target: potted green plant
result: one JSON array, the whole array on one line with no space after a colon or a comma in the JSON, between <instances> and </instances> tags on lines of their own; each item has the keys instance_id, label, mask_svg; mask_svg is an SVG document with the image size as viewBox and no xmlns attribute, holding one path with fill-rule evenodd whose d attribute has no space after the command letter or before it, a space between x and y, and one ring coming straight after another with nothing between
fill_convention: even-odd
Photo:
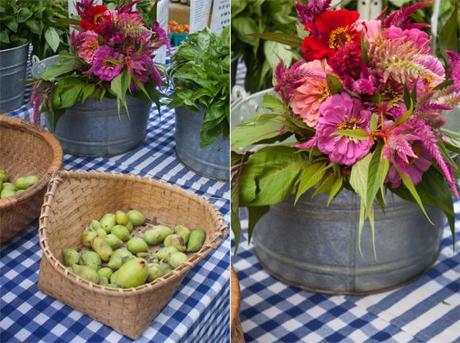
<instances>
[{"instance_id":1,"label":"potted green plant","mask_svg":"<svg viewBox=\"0 0 460 343\"><path fill-rule=\"evenodd\" d=\"M202 175L227 181L229 177L229 144L228 140L229 124L230 81L229 72L230 63L229 46L229 31L226 27L219 36L207 29L189 35L186 41L181 44L173 56L173 61L168 72L171 81L175 87L171 97L170 106L176 109L176 152L179 159L190 168Z\"/></svg>"},{"instance_id":2,"label":"potted green plant","mask_svg":"<svg viewBox=\"0 0 460 343\"><path fill-rule=\"evenodd\" d=\"M8 112L22 105L23 101L29 46L31 42L33 49L33 54L41 58L45 57L52 53L56 53L66 40L65 38L68 27L64 20L68 15L64 1L43 0L39 1L25 0L0 0L0 7L0 112Z\"/></svg>"},{"instance_id":3,"label":"potted green plant","mask_svg":"<svg viewBox=\"0 0 460 343\"><path fill-rule=\"evenodd\" d=\"M105 5L95 5L92 0L82 0L76 5L79 16L78 30L71 35L71 50L36 64L33 68L34 77L38 79L34 85L32 100L34 108L34 119L37 120L41 109L45 112L50 126L61 143L65 152L85 156L101 156L118 154L129 150L143 142L146 134L146 128L152 102L156 102L158 106L161 95L162 76L154 61L155 51L163 45L169 43L165 33L155 21L151 27L133 7L138 1L125 2L111 9Z\"/></svg>"},{"instance_id":4,"label":"potted green plant","mask_svg":"<svg viewBox=\"0 0 460 343\"><path fill-rule=\"evenodd\" d=\"M289 68L280 62L275 71L275 93L266 94L257 114L232 130L232 226L237 244L240 233L238 214L239 207L247 207L249 212L249 237L253 234L254 250L261 263L271 273L282 280L310 290L331 293L364 294L394 288L412 280L428 269L438 256L445 215L453 234L455 226L453 197L459 197L458 184L459 169L451 157L460 151L460 134L443 128L443 112L451 109L460 102L460 56L453 51L444 51L448 62L445 66L433 54L431 37L421 29L425 27L411 21L409 16L428 3L419 3L382 16L375 20L358 21L359 12L328 9L330 1L316 1L310 4L297 4L299 17L307 32L305 38L296 37L303 57ZM232 116L248 117L241 103L232 110Z\"/></svg>"}]
</instances>

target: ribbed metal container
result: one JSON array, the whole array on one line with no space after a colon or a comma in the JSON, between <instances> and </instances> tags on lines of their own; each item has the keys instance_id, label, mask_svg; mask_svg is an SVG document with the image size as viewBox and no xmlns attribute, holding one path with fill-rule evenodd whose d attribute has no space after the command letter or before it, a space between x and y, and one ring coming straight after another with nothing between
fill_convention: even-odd
<instances>
[{"instance_id":1,"label":"ribbed metal container","mask_svg":"<svg viewBox=\"0 0 460 343\"><path fill-rule=\"evenodd\" d=\"M122 105L119 113L116 98L104 98L99 102L90 97L84 104L79 103L70 108L59 118L54 134L61 143L64 152L76 155L93 157L117 155L133 149L145 140L147 123L151 107L151 102L133 97L128 95L127 102L129 117ZM59 56L54 56L35 63L32 68L32 74L34 78L38 77L50 66L59 61Z\"/></svg>"},{"instance_id":2,"label":"ribbed metal container","mask_svg":"<svg viewBox=\"0 0 460 343\"><path fill-rule=\"evenodd\" d=\"M294 207L292 199L271 207L269 212L259 221L254 230L253 242L256 255L268 272L285 282L312 291L337 294L364 294L378 292L401 286L415 279L428 269L438 257L444 219L442 212L430 208L428 212L435 225L430 224L417 206L396 196L387 196L385 214L376 206L375 211L375 245L376 259L374 255L369 224L367 221L362 234L362 255L360 254L358 241L359 199L355 194L344 189L327 208L327 196L318 196L313 199L310 198L311 193L305 196Z\"/></svg>"},{"instance_id":3,"label":"ribbed metal container","mask_svg":"<svg viewBox=\"0 0 460 343\"><path fill-rule=\"evenodd\" d=\"M294 207L293 198L271 207L269 212L262 217L254 229L253 240L254 250L260 262L269 273L285 282L311 291L338 294L365 294L378 292L397 287L413 280L429 268L436 259L439 253L442 229L445 219L442 212L432 209L427 210L435 226L431 225L417 206L389 193L386 200L385 214L376 206L375 211L375 250L377 258L374 257L369 224L367 220L362 235L362 256L359 251L358 236L359 210L359 197L345 188L330 205L326 206L328 196L320 195L311 200L311 192L304 195ZM274 91L266 90L249 96L245 95L232 107L232 127L247 120L256 113L257 106L262 100L264 95Z\"/></svg>"},{"instance_id":4,"label":"ribbed metal container","mask_svg":"<svg viewBox=\"0 0 460 343\"><path fill-rule=\"evenodd\" d=\"M190 111L184 107L178 107L176 110L176 130L175 134L176 148L176 152L178 157L182 163L199 174L207 177L224 181L229 181L229 142L228 138L219 137L214 143L203 148L200 148L200 131L203 121L203 112Z\"/></svg>"},{"instance_id":5,"label":"ribbed metal container","mask_svg":"<svg viewBox=\"0 0 460 343\"><path fill-rule=\"evenodd\" d=\"M27 67L28 51L29 43L28 43L21 46L9 49L0 50L0 113L9 112L22 106L24 98L24 93Z\"/></svg>"}]
</instances>

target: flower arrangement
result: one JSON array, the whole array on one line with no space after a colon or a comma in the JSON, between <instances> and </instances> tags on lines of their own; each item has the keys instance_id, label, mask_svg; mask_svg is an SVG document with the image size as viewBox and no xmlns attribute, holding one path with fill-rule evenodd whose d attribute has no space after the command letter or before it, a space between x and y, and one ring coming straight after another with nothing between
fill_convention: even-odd
<instances>
[{"instance_id":1,"label":"flower arrangement","mask_svg":"<svg viewBox=\"0 0 460 343\"><path fill-rule=\"evenodd\" d=\"M41 106L48 112L51 125L55 127L57 120L64 110L72 106L79 101L84 102L90 97L100 100L104 97L112 97L117 99L118 105L123 104L127 113L126 97L128 93L140 97L144 97L158 104L161 93L157 87L162 85L162 76L154 61L155 51L165 44L169 47L169 43L166 33L162 30L157 22L153 23L152 27L148 27L138 12L132 8L139 0L132 1L119 5L111 10L105 5L95 5L93 0L82 0L77 3L76 8L80 17L78 31L72 33L71 40L71 51L60 54L60 61L45 71L34 85L32 100L36 120Z\"/></svg>"},{"instance_id":2,"label":"flower arrangement","mask_svg":"<svg viewBox=\"0 0 460 343\"><path fill-rule=\"evenodd\" d=\"M460 134L444 129L443 111L451 110L460 103L460 56L451 50L445 52L448 62L446 68L433 54L431 37L423 30L426 25L412 22L409 16L429 3L421 2L378 17L374 20L360 20L358 12L341 9L329 9L330 0L315 0L305 4L297 1L296 8L307 37L298 40L303 58L289 67L280 62L275 71L275 91L279 96L267 95L255 117L232 130L233 223L238 224L238 207L244 206L249 208L249 231L250 235L257 220L268 210L268 206L278 203L294 194L296 202L309 189L316 188L314 194L327 193L329 202L344 188L354 191L360 198L360 233L367 218L373 231L374 203L384 207L385 193L390 192L418 204L429 220L424 206L440 208L447 216L452 232L455 224L452 196L460 197L456 180L459 174L459 168L452 159L452 153L460 153ZM236 242L239 238L239 226L234 224Z\"/></svg>"},{"instance_id":3,"label":"flower arrangement","mask_svg":"<svg viewBox=\"0 0 460 343\"><path fill-rule=\"evenodd\" d=\"M211 144L220 136L227 137L229 132L230 94L230 65L229 32L228 28L224 28L219 36L206 28L201 31L189 34L186 39L177 49L172 58L173 61L168 71L169 78L175 86L174 92L172 93L170 107L175 108L179 106L186 107L193 111L199 111L204 110L203 124L200 133L200 144L202 148Z\"/></svg>"}]
</instances>

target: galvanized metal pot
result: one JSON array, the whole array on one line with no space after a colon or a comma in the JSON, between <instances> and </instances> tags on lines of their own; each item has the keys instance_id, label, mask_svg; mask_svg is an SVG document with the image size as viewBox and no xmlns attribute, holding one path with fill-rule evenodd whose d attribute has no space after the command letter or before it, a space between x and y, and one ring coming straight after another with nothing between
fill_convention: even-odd
<instances>
[{"instance_id":1,"label":"galvanized metal pot","mask_svg":"<svg viewBox=\"0 0 460 343\"><path fill-rule=\"evenodd\" d=\"M374 255L369 224L365 225L362 235L362 256L359 250L358 230L359 214L359 198L349 190L343 190L327 208L327 196L318 196L311 200L311 193L304 197L294 207L292 199L271 207L269 212L263 217L254 229L254 250L260 262L271 274L287 283L313 291L337 294L364 294L383 291L404 285L424 273L437 259L440 248L440 242L444 219L442 212L430 208L428 212L435 225L431 225L416 205L393 195L387 197L385 213L379 208L375 207L375 245L376 259Z\"/></svg>"},{"instance_id":2,"label":"galvanized metal pot","mask_svg":"<svg viewBox=\"0 0 460 343\"><path fill-rule=\"evenodd\" d=\"M211 178L225 181L229 181L229 142L228 138L219 137L213 144L200 149L200 131L203 121L203 112L190 111L184 107L178 107L176 110L176 130L175 134L176 148L177 155L181 162L194 171L199 174Z\"/></svg>"},{"instance_id":3,"label":"galvanized metal pot","mask_svg":"<svg viewBox=\"0 0 460 343\"><path fill-rule=\"evenodd\" d=\"M133 149L144 141L146 134L146 129L152 102L128 96L127 103L129 115L121 105L119 113L116 98L104 98L99 102L90 97L85 103L79 103L68 109L59 119L54 133L62 145L64 152L76 155L93 157L117 155ZM38 77L50 66L59 61L59 56L54 56L35 63L32 68L32 74L34 78Z\"/></svg>"},{"instance_id":4,"label":"galvanized metal pot","mask_svg":"<svg viewBox=\"0 0 460 343\"><path fill-rule=\"evenodd\" d=\"M11 111L22 106L24 98L24 94L27 66L29 42L26 44L13 48L0 50L0 113Z\"/></svg>"}]
</instances>

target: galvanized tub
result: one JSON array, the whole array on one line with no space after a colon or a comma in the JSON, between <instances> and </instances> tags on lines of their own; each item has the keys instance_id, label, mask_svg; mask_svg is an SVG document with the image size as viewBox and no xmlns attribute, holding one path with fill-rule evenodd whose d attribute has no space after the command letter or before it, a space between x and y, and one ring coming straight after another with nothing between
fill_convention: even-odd
<instances>
[{"instance_id":1,"label":"galvanized tub","mask_svg":"<svg viewBox=\"0 0 460 343\"><path fill-rule=\"evenodd\" d=\"M26 44L13 48L0 50L0 113L9 112L22 106L24 99L24 94L27 66L29 42Z\"/></svg>"},{"instance_id":2,"label":"galvanized tub","mask_svg":"<svg viewBox=\"0 0 460 343\"><path fill-rule=\"evenodd\" d=\"M128 96L127 101L129 116L122 105L119 113L116 98L104 98L99 102L90 97L84 104L78 103L65 111L58 121L54 133L60 142L64 151L74 155L95 157L117 155L133 149L144 141L146 134L146 129L152 102ZM34 64L32 68L32 74L35 79L50 66L58 61L59 56L54 56Z\"/></svg>"},{"instance_id":3,"label":"galvanized tub","mask_svg":"<svg viewBox=\"0 0 460 343\"><path fill-rule=\"evenodd\" d=\"M428 213L435 225L430 224L416 205L389 193L386 200L385 214L376 206L375 211L375 245L376 259L374 255L369 225L367 221L362 234L362 256L359 250L358 241L359 199L356 194L344 189L331 204L327 206L327 196L320 195L311 200L311 192L304 195L294 207L292 198L271 207L269 212L262 217L254 229L253 240L255 254L266 270L275 277L285 282L311 291L338 294L354 294L358 295L378 292L401 286L415 279L427 270L438 257L443 226L445 221L444 215L438 210L428 209ZM252 115L265 94L272 92L270 89L250 96L244 96L232 109L232 127L246 120Z\"/></svg>"},{"instance_id":4,"label":"galvanized tub","mask_svg":"<svg viewBox=\"0 0 460 343\"><path fill-rule=\"evenodd\" d=\"M189 110L184 107L178 107L176 110L176 129L175 133L176 151L177 156L182 163L200 175L210 178L226 181L229 181L229 142L228 138L220 137L213 143L203 148L200 148L200 132L203 121L203 112L197 112Z\"/></svg>"}]
</instances>

